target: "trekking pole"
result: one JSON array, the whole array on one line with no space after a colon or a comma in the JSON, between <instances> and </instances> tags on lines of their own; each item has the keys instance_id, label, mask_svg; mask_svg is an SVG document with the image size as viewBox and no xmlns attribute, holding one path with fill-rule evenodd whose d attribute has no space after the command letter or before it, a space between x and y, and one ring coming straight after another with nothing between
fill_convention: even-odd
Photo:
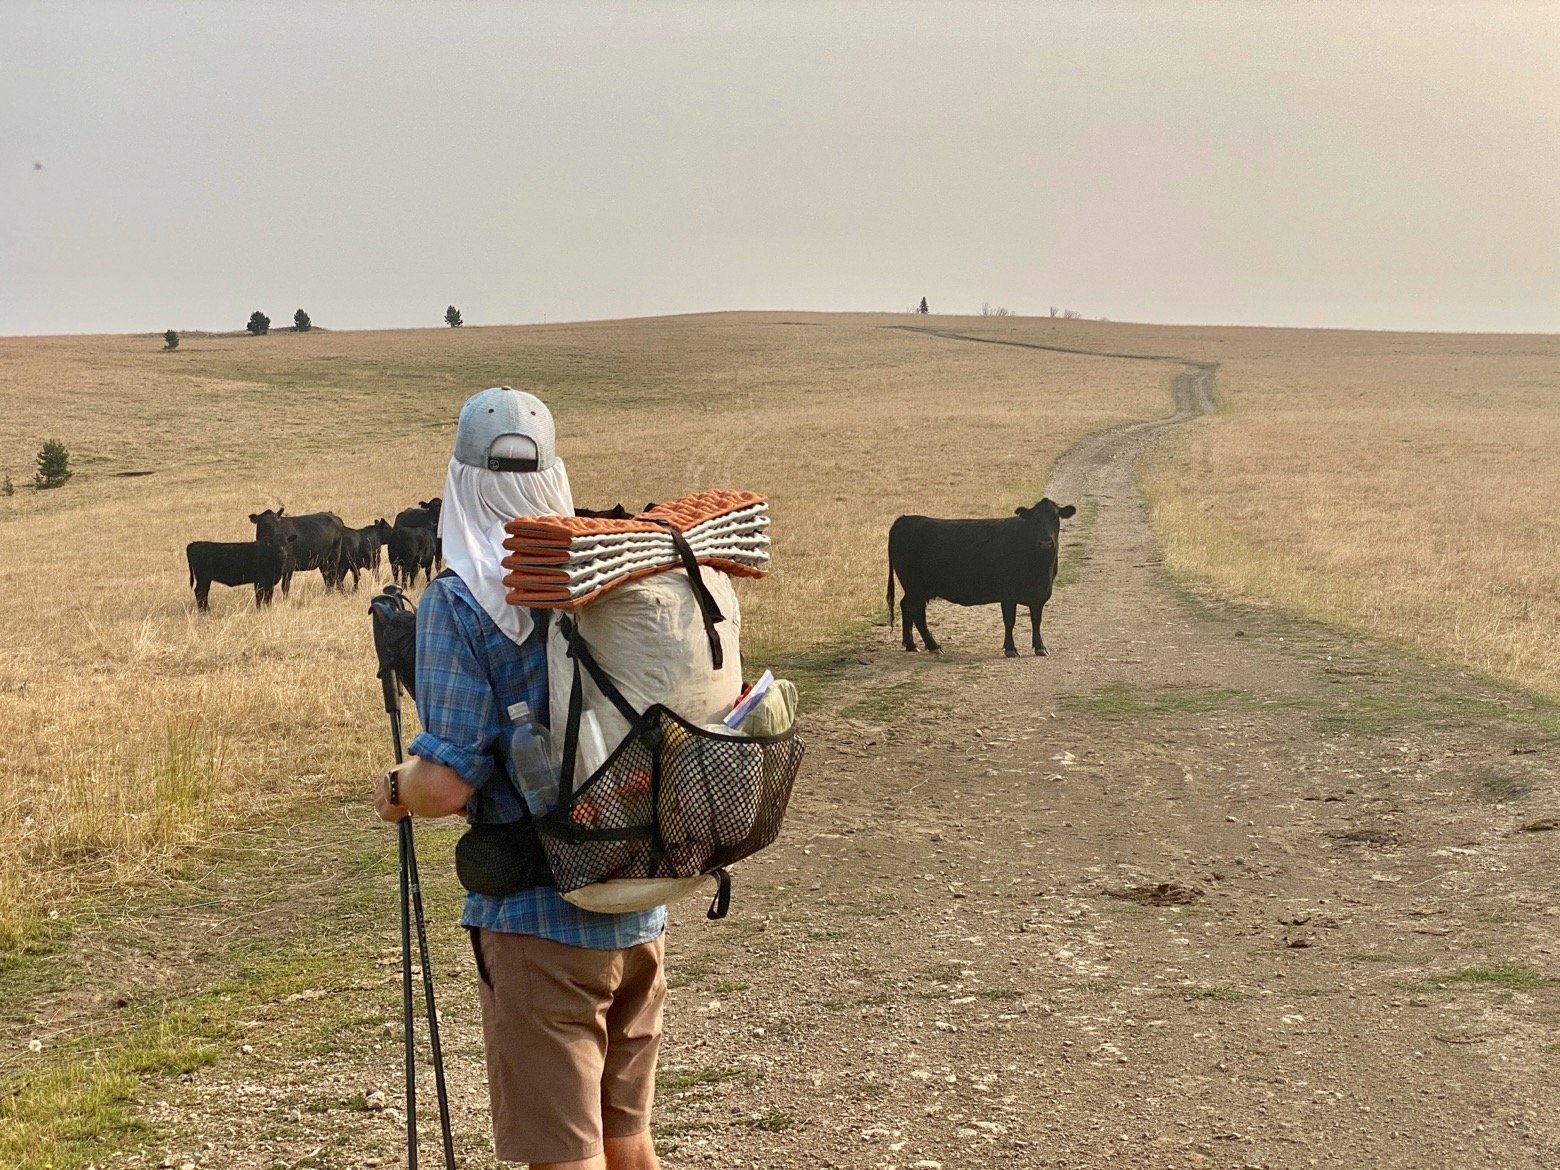
<instances>
[{"instance_id":1,"label":"trekking pole","mask_svg":"<svg viewBox=\"0 0 1560 1170\"><path fill-rule=\"evenodd\" d=\"M398 822L402 956L402 985L409 1170L417 1170L418 1148L416 1117L414 1014L411 961L411 919L415 916L439 1108L444 1159L447 1170L455 1170L452 1134L425 920L411 821L410 816ZM404 763L399 702L401 679L396 671L387 633L390 616L411 610L399 587L390 585L370 603L375 645L386 710L390 720L395 763Z\"/></svg>"}]
</instances>

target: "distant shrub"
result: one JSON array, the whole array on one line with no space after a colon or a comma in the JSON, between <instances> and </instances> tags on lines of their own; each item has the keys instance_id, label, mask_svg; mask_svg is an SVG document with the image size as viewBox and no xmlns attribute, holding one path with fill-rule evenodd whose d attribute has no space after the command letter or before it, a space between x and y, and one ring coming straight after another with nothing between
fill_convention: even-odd
<instances>
[{"instance_id":1,"label":"distant shrub","mask_svg":"<svg viewBox=\"0 0 1560 1170\"><path fill-rule=\"evenodd\" d=\"M11 478L7 473L0 482L0 495L11 496L15 494L15 487Z\"/></svg>"},{"instance_id":2,"label":"distant shrub","mask_svg":"<svg viewBox=\"0 0 1560 1170\"><path fill-rule=\"evenodd\" d=\"M246 327L250 334L256 336L265 335L268 331L271 323L270 318L257 309L250 317Z\"/></svg>"},{"instance_id":3,"label":"distant shrub","mask_svg":"<svg viewBox=\"0 0 1560 1170\"><path fill-rule=\"evenodd\" d=\"M450 327L459 327L463 324L461 312L453 305L449 305L443 318Z\"/></svg>"},{"instance_id":4,"label":"distant shrub","mask_svg":"<svg viewBox=\"0 0 1560 1170\"><path fill-rule=\"evenodd\" d=\"M37 457L38 469L35 476L35 487L41 490L61 486L71 478L73 473L69 467L69 453L60 441L51 439L44 443Z\"/></svg>"},{"instance_id":5,"label":"distant shrub","mask_svg":"<svg viewBox=\"0 0 1560 1170\"><path fill-rule=\"evenodd\" d=\"M1015 315L1011 309L998 305L993 305L989 302L984 302L981 309L981 316L1007 317Z\"/></svg>"},{"instance_id":6,"label":"distant shrub","mask_svg":"<svg viewBox=\"0 0 1560 1170\"><path fill-rule=\"evenodd\" d=\"M308 332L312 327L311 317L301 308L295 312L294 317L295 329L299 332Z\"/></svg>"},{"instance_id":7,"label":"distant shrub","mask_svg":"<svg viewBox=\"0 0 1560 1170\"><path fill-rule=\"evenodd\" d=\"M176 331L168 329L163 336L165 343L164 349L168 351L176 350L178 348L180 339Z\"/></svg>"}]
</instances>

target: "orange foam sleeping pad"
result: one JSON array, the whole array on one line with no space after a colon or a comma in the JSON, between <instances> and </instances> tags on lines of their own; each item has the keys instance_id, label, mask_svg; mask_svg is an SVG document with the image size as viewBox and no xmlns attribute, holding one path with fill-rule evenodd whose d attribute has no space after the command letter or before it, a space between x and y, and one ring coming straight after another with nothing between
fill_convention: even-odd
<instances>
[{"instance_id":1,"label":"orange foam sleeping pad","mask_svg":"<svg viewBox=\"0 0 1560 1170\"><path fill-rule=\"evenodd\" d=\"M648 518L667 521L683 533L704 522L767 503L767 498L760 493L710 488L656 505L637 518L622 520L588 517L554 516L519 517L506 524L505 548L511 553L501 563L510 571L504 579L510 604L535 608L579 609L619 584L680 566L680 560L654 565L615 575L599 587L579 597L571 597L567 583L558 581L562 567L569 562L572 543L578 537L665 533L665 527ZM717 557L700 558L700 563L737 576L761 577L765 570Z\"/></svg>"}]
</instances>

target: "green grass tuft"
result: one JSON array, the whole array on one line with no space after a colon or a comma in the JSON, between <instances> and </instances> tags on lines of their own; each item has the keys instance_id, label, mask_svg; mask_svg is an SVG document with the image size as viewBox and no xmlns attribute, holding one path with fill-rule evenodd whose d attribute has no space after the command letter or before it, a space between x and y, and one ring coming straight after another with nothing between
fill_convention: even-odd
<instances>
[{"instance_id":1,"label":"green grass tuft","mask_svg":"<svg viewBox=\"0 0 1560 1170\"><path fill-rule=\"evenodd\" d=\"M1432 977L1428 983L1436 989L1447 989L1459 986L1484 986L1516 991L1530 991L1557 984L1560 980L1553 979L1528 968L1513 964L1499 964L1485 967L1467 967L1451 974Z\"/></svg>"},{"instance_id":2,"label":"green grass tuft","mask_svg":"<svg viewBox=\"0 0 1560 1170\"><path fill-rule=\"evenodd\" d=\"M657 1075L657 1095L682 1093L699 1086L725 1083L744 1079L745 1073L741 1069L717 1066L698 1069L668 1070Z\"/></svg>"}]
</instances>

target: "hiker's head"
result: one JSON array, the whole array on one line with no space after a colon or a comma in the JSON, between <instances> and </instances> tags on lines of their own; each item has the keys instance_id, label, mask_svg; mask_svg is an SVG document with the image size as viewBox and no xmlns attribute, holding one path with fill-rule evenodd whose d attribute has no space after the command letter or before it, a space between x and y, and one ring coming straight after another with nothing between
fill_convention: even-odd
<instances>
[{"instance_id":1,"label":"hiker's head","mask_svg":"<svg viewBox=\"0 0 1560 1170\"><path fill-rule=\"evenodd\" d=\"M546 406L533 395L506 387L492 387L474 394L461 408L453 456L449 463L438 528L445 559L500 629L517 643L524 641L533 627L528 611L508 604L504 582L505 524L519 516L573 515L574 507L565 463L556 453L554 421Z\"/></svg>"},{"instance_id":2,"label":"hiker's head","mask_svg":"<svg viewBox=\"0 0 1560 1170\"><path fill-rule=\"evenodd\" d=\"M556 462L554 422L548 408L535 395L505 387L491 387L474 395L464 404L460 413L454 452L455 460L468 466L494 471L523 472L549 471Z\"/></svg>"}]
</instances>

